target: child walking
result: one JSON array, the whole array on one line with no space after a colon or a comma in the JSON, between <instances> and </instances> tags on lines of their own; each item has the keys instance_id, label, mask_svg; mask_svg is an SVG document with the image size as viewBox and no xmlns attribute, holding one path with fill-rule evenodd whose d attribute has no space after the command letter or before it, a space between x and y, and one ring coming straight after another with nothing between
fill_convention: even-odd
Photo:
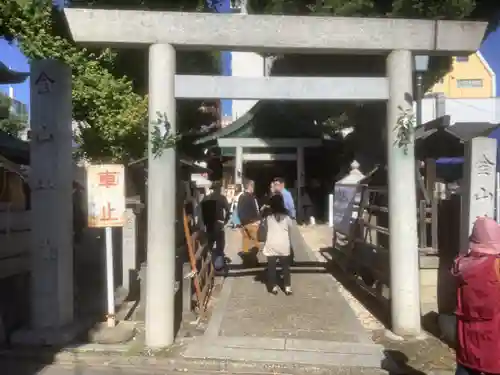
<instances>
[{"instance_id":1,"label":"child walking","mask_svg":"<svg viewBox=\"0 0 500 375\"><path fill-rule=\"evenodd\" d=\"M284 291L286 295L292 295L291 281L290 264L291 244L289 235L291 226L293 223L284 204L283 198L281 194L276 194L271 197L269 201L269 207L264 218L265 232L265 237L263 250L263 254L267 257L268 263L267 272L268 270L268 286L270 293L277 295L279 289L277 281L277 261L281 264L284 286Z\"/></svg>"}]
</instances>

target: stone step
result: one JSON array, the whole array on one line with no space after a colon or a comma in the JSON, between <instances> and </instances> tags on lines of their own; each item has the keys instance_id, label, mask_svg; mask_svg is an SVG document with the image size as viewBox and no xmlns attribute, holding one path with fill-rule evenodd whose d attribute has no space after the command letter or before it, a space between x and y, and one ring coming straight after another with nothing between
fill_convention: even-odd
<instances>
[{"instance_id":1,"label":"stone step","mask_svg":"<svg viewBox=\"0 0 500 375\"><path fill-rule=\"evenodd\" d=\"M294 350L271 350L235 348L210 346L203 348L198 348L196 353L189 353L196 358L203 358L224 360L239 361L264 362L268 364L273 363L292 363L305 365L322 366L355 367L377 369L381 368L382 364L382 360L381 355L371 354L347 353L338 353L314 352Z\"/></svg>"},{"instance_id":2,"label":"stone step","mask_svg":"<svg viewBox=\"0 0 500 375\"><path fill-rule=\"evenodd\" d=\"M438 282L438 270L436 269L420 269L420 285L423 286L432 286L436 287Z\"/></svg>"},{"instance_id":3,"label":"stone step","mask_svg":"<svg viewBox=\"0 0 500 375\"><path fill-rule=\"evenodd\" d=\"M115 374L138 375L149 375L153 374L170 375L188 374L193 375L293 375L302 375L306 373L310 373L316 375L385 375L389 374L388 372L359 369L331 368L322 368L316 367L312 368L302 367L293 368L289 367L283 368L277 367L257 368L252 364L246 363L221 365L222 370L208 370L201 366L191 366L176 368L167 368L155 365L134 367L117 365L109 365L103 364L90 366L85 364L67 365L48 365L28 363L10 363L0 363L0 365L6 370L8 374L34 374L55 375L110 375Z\"/></svg>"},{"instance_id":4,"label":"stone step","mask_svg":"<svg viewBox=\"0 0 500 375\"><path fill-rule=\"evenodd\" d=\"M16 361L23 364L51 363L55 366L62 366L66 368L74 368L78 374L92 374L102 369L122 374L162 374L166 375L183 374L201 374L205 375L216 374L251 375L301 375L305 374L326 375L386 375L390 372L377 368L368 368L361 366L342 366L314 365L305 363L279 362L260 360L256 361L246 357L242 360L203 358L185 358L174 353L142 356L129 356L122 353L99 353L65 352L45 358L41 363L36 360L41 359L39 351L30 356L4 352L0 352L0 363L6 361ZM239 349L243 351L250 351L247 349Z\"/></svg>"},{"instance_id":5,"label":"stone step","mask_svg":"<svg viewBox=\"0 0 500 375\"><path fill-rule=\"evenodd\" d=\"M435 286L424 286L420 288L420 294L421 302L424 303L437 301L438 294L437 287Z\"/></svg>"},{"instance_id":6,"label":"stone step","mask_svg":"<svg viewBox=\"0 0 500 375\"><path fill-rule=\"evenodd\" d=\"M382 345L364 343L334 342L318 340L244 337L219 337L212 340L202 339L189 345L184 354L184 358L202 358L220 360L262 362L266 363L283 364L290 363L315 366L352 367L376 369L380 369L385 358Z\"/></svg>"}]
</instances>

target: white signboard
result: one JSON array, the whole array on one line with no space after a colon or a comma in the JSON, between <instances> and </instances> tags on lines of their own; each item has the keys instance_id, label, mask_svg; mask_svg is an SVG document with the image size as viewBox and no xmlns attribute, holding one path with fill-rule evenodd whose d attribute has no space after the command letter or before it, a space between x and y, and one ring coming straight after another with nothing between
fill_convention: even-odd
<instances>
[{"instance_id":1,"label":"white signboard","mask_svg":"<svg viewBox=\"0 0 500 375\"><path fill-rule=\"evenodd\" d=\"M124 226L126 205L125 200L125 171L123 165L107 164L109 165L92 165L87 167L88 216L88 226L100 228L105 227L120 227Z\"/></svg>"},{"instance_id":2,"label":"white signboard","mask_svg":"<svg viewBox=\"0 0 500 375\"><path fill-rule=\"evenodd\" d=\"M359 189L359 185L348 185L336 184L334 189L333 206L333 222L334 230L346 235L350 234L352 221L357 218L357 213L353 210L358 206L360 198Z\"/></svg>"}]
</instances>

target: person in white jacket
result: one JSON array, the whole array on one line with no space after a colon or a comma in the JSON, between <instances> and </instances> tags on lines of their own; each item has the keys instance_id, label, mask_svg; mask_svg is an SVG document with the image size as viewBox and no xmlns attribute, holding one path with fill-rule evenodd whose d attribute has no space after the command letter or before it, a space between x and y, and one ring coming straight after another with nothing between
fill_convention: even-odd
<instances>
[{"instance_id":1,"label":"person in white jacket","mask_svg":"<svg viewBox=\"0 0 500 375\"><path fill-rule=\"evenodd\" d=\"M277 294L279 289L277 283L277 262L279 261L282 269L284 286L284 291L286 295L292 295L290 266L291 264L291 247L290 231L292 230L293 222L289 215L289 213L284 204L284 200L281 194L274 194L269 201L269 208L261 225L265 226L264 230L265 234L263 253L267 258L268 264L267 268L268 276L268 288L270 293Z\"/></svg>"}]
</instances>

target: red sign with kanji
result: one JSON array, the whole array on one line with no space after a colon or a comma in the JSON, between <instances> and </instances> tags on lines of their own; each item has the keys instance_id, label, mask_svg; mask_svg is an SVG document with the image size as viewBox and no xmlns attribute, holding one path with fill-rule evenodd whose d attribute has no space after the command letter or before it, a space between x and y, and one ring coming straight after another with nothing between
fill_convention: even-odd
<instances>
[{"instance_id":1,"label":"red sign with kanji","mask_svg":"<svg viewBox=\"0 0 500 375\"><path fill-rule=\"evenodd\" d=\"M125 215L125 200L124 169L123 165L95 165L87 167L88 189L88 199L89 215L88 219L89 227L118 227L124 225Z\"/></svg>"},{"instance_id":2,"label":"red sign with kanji","mask_svg":"<svg viewBox=\"0 0 500 375\"><path fill-rule=\"evenodd\" d=\"M118 185L118 181L119 175L117 172L111 172L107 170L103 172L98 173L99 179L99 186L105 187L106 188L113 187Z\"/></svg>"}]
</instances>

